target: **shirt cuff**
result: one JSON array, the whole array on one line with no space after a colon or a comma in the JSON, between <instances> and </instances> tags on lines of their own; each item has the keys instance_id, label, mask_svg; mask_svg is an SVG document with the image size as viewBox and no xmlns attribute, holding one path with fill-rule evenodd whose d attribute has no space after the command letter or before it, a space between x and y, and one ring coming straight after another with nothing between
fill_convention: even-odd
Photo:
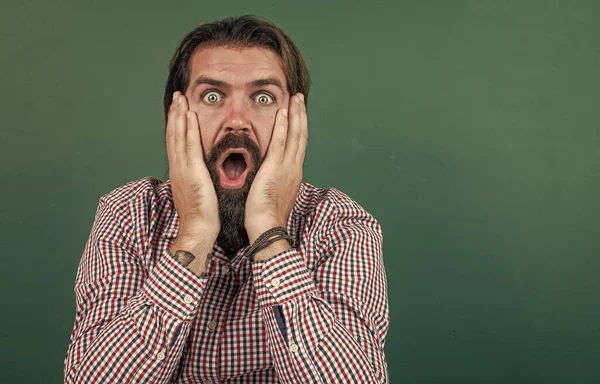
<instances>
[{"instance_id":1,"label":"shirt cuff","mask_svg":"<svg viewBox=\"0 0 600 384\"><path fill-rule=\"evenodd\" d=\"M316 295L316 286L308 269L307 269L303 259L296 249L292 248L273 256L267 260L253 261L252 268L254 289L261 307L268 307L276 305L281 305L302 295Z\"/></svg>"},{"instance_id":2,"label":"shirt cuff","mask_svg":"<svg viewBox=\"0 0 600 384\"><path fill-rule=\"evenodd\" d=\"M188 269L182 265L165 251L161 256L144 285L143 292L147 298L166 312L179 319L185 321L192 319L198 310L198 304L205 287L211 271L215 269L213 261L209 262L209 270L200 277L197 276Z\"/></svg>"}]
</instances>

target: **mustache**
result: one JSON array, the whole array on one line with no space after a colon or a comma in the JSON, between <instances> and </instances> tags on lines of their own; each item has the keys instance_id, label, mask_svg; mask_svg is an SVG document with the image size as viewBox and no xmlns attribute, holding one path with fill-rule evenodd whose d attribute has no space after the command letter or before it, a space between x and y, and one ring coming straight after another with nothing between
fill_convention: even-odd
<instances>
[{"instance_id":1,"label":"mustache","mask_svg":"<svg viewBox=\"0 0 600 384\"><path fill-rule=\"evenodd\" d=\"M262 161L260 153L260 150L255 142L246 134L236 135L232 133L227 133L219 142L215 144L206 160L207 164L216 164L217 161L220 155L230 148L243 148L248 151L252 158L252 167L257 170ZM250 164L246 165L250 167Z\"/></svg>"}]
</instances>

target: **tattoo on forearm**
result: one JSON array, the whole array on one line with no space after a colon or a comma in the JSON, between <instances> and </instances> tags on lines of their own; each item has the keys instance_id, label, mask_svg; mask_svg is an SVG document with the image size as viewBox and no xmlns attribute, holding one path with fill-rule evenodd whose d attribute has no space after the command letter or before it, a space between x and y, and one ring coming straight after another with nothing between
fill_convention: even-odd
<instances>
[{"instance_id":1,"label":"tattoo on forearm","mask_svg":"<svg viewBox=\"0 0 600 384\"><path fill-rule=\"evenodd\" d=\"M192 253L182 250L178 250L173 257L185 267L187 267L195 258L195 257Z\"/></svg>"}]
</instances>

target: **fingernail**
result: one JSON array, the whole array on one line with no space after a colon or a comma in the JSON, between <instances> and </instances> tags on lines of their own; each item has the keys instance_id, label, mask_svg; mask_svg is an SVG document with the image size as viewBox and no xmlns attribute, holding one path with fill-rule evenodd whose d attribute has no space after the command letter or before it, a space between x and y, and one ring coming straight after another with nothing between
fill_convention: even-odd
<instances>
[{"instance_id":1,"label":"fingernail","mask_svg":"<svg viewBox=\"0 0 600 384\"><path fill-rule=\"evenodd\" d=\"M173 94L173 97L171 98L175 99L177 92L176 90Z\"/></svg>"},{"instance_id":2,"label":"fingernail","mask_svg":"<svg viewBox=\"0 0 600 384\"><path fill-rule=\"evenodd\" d=\"M288 112L287 109L282 109L282 114L287 117L288 116Z\"/></svg>"},{"instance_id":3,"label":"fingernail","mask_svg":"<svg viewBox=\"0 0 600 384\"><path fill-rule=\"evenodd\" d=\"M182 96L179 96L177 99L177 104L180 105L183 99Z\"/></svg>"},{"instance_id":4,"label":"fingernail","mask_svg":"<svg viewBox=\"0 0 600 384\"><path fill-rule=\"evenodd\" d=\"M299 96L302 101L303 103L304 101L304 96L301 92L299 95Z\"/></svg>"}]
</instances>

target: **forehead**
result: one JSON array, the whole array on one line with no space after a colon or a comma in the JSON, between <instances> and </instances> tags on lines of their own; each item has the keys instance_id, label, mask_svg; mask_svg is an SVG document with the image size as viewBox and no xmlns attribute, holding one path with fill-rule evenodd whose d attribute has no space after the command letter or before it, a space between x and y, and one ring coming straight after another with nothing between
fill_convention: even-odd
<instances>
[{"instance_id":1,"label":"forehead","mask_svg":"<svg viewBox=\"0 0 600 384\"><path fill-rule=\"evenodd\" d=\"M243 48L199 46L190 59L190 85L201 75L217 79L228 83L235 87L240 86L257 79L272 77L277 78L284 85L284 89L287 90L287 85L281 59L276 53L269 49L261 47Z\"/></svg>"}]
</instances>

